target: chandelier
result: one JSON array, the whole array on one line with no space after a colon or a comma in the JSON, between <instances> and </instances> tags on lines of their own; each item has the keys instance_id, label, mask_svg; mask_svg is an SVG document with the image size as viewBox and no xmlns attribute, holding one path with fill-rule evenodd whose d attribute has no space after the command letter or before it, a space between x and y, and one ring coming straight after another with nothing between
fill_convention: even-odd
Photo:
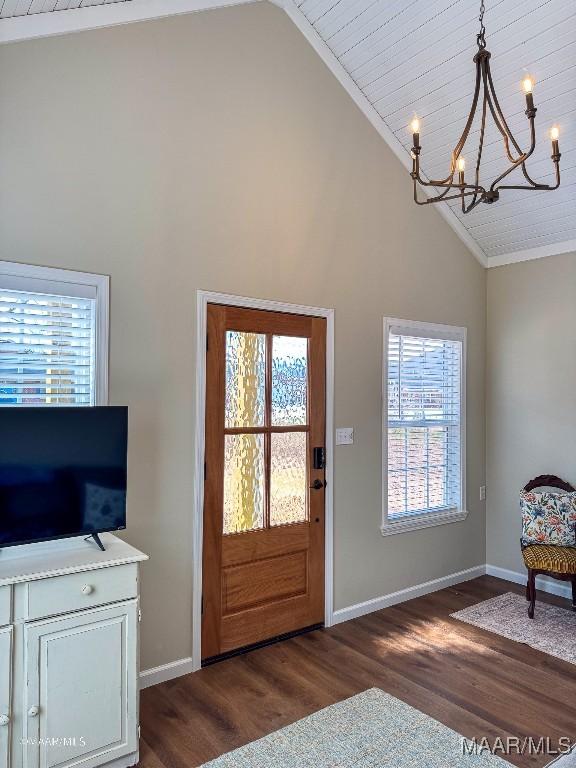
<instances>
[{"instance_id":1,"label":"chandelier","mask_svg":"<svg viewBox=\"0 0 576 768\"><path fill-rule=\"evenodd\" d=\"M471 109L462 134L452 152L449 175L441 180L432 179L424 180L420 172L420 121L416 117L411 123L413 142L411 153L413 162L411 175L414 189L414 201L419 205L423 205L460 198L464 215L469 212L482 202L490 204L498 201L501 190L519 189L536 190L556 190L560 184L559 128L554 125L550 132L552 147L552 159L555 171L555 185L549 185L535 182L530 176L525 163L535 150L535 116L537 111L533 99L533 82L530 76L526 76L522 83L526 99L526 114L529 123L530 137L530 148L523 152L513 135L502 112L495 91L490 68L491 53L486 49L485 28L483 21L485 8L482 0L480 7L480 31L477 36L478 50L473 59L476 69L476 80ZM488 110L501 136L506 156L511 165L487 187L480 184L480 171ZM472 183L465 179L465 158L461 155L473 123L480 102L481 114L478 149ZM444 190L424 200L418 200L417 185ZM520 184L501 184L516 169L520 167L526 183Z\"/></svg>"}]
</instances>

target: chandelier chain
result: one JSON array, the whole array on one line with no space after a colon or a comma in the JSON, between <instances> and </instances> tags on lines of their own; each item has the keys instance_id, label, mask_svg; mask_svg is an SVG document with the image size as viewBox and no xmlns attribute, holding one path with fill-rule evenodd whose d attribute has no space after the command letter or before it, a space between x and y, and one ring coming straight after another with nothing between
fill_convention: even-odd
<instances>
[{"instance_id":1,"label":"chandelier chain","mask_svg":"<svg viewBox=\"0 0 576 768\"><path fill-rule=\"evenodd\" d=\"M485 35L486 30L483 21L485 11L485 7L484 0L481 0L480 7L479 21L480 23L480 31L477 37L477 43L480 49L485 49L486 46Z\"/></svg>"}]
</instances>

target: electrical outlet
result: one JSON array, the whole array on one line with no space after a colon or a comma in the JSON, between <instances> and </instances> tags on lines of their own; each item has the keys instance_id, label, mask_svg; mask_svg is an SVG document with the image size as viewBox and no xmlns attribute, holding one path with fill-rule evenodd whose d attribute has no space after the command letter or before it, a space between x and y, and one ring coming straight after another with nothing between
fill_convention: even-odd
<instances>
[{"instance_id":1,"label":"electrical outlet","mask_svg":"<svg viewBox=\"0 0 576 768\"><path fill-rule=\"evenodd\" d=\"M479 495L480 500L483 501L486 499L486 486L482 485L484 486L480 486Z\"/></svg>"},{"instance_id":2,"label":"electrical outlet","mask_svg":"<svg viewBox=\"0 0 576 768\"><path fill-rule=\"evenodd\" d=\"M354 428L336 428L336 445L349 445L354 443Z\"/></svg>"}]
</instances>

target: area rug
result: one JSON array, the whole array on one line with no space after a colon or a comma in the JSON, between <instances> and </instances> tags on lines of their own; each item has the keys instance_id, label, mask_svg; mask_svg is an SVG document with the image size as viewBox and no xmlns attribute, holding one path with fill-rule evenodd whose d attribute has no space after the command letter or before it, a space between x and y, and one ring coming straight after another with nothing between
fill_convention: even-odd
<instances>
[{"instance_id":1,"label":"area rug","mask_svg":"<svg viewBox=\"0 0 576 768\"><path fill-rule=\"evenodd\" d=\"M507 593L474 605L452 614L453 618L493 632L529 646L576 665L576 613L569 608L564 608L537 601L534 619L530 620L527 615L527 602L522 595Z\"/></svg>"},{"instance_id":2,"label":"area rug","mask_svg":"<svg viewBox=\"0 0 576 768\"><path fill-rule=\"evenodd\" d=\"M205 764L203 768L473 768L510 768L510 764L486 751L471 755L463 746L464 741L469 747L474 745L449 728L379 689L373 688L322 710L278 731Z\"/></svg>"}]
</instances>

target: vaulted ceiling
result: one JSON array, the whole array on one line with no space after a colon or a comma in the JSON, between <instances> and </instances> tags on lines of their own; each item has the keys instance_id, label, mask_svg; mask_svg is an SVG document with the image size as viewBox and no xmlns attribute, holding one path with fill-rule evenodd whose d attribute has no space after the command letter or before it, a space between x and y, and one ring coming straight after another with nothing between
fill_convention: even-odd
<instances>
[{"instance_id":1,"label":"vaulted ceiling","mask_svg":"<svg viewBox=\"0 0 576 768\"><path fill-rule=\"evenodd\" d=\"M478 28L478 0L274 0L291 18L407 168L411 167L409 122L416 113L421 120L421 166L426 176L440 178L447 175L451 149L458 140L470 109L475 74L472 59L476 49L475 38ZM488 0L485 17L488 49L492 52L492 69L498 96L509 125L522 147L528 143L529 134L521 81L527 72L535 81L537 147L528 165L533 179L547 183L554 181L549 130L553 124L560 128L562 186L556 192L504 191L496 204L482 205L464 216L457 202L439 204L438 209L483 264L492 265L576 250L576 3L572 0ZM0 42L120 23L231 4L239 0L0 0ZM481 181L489 183L507 167L500 138L491 123L486 135ZM479 133L475 123L463 153L472 167ZM521 183L521 172L515 170L512 183Z\"/></svg>"}]
</instances>

